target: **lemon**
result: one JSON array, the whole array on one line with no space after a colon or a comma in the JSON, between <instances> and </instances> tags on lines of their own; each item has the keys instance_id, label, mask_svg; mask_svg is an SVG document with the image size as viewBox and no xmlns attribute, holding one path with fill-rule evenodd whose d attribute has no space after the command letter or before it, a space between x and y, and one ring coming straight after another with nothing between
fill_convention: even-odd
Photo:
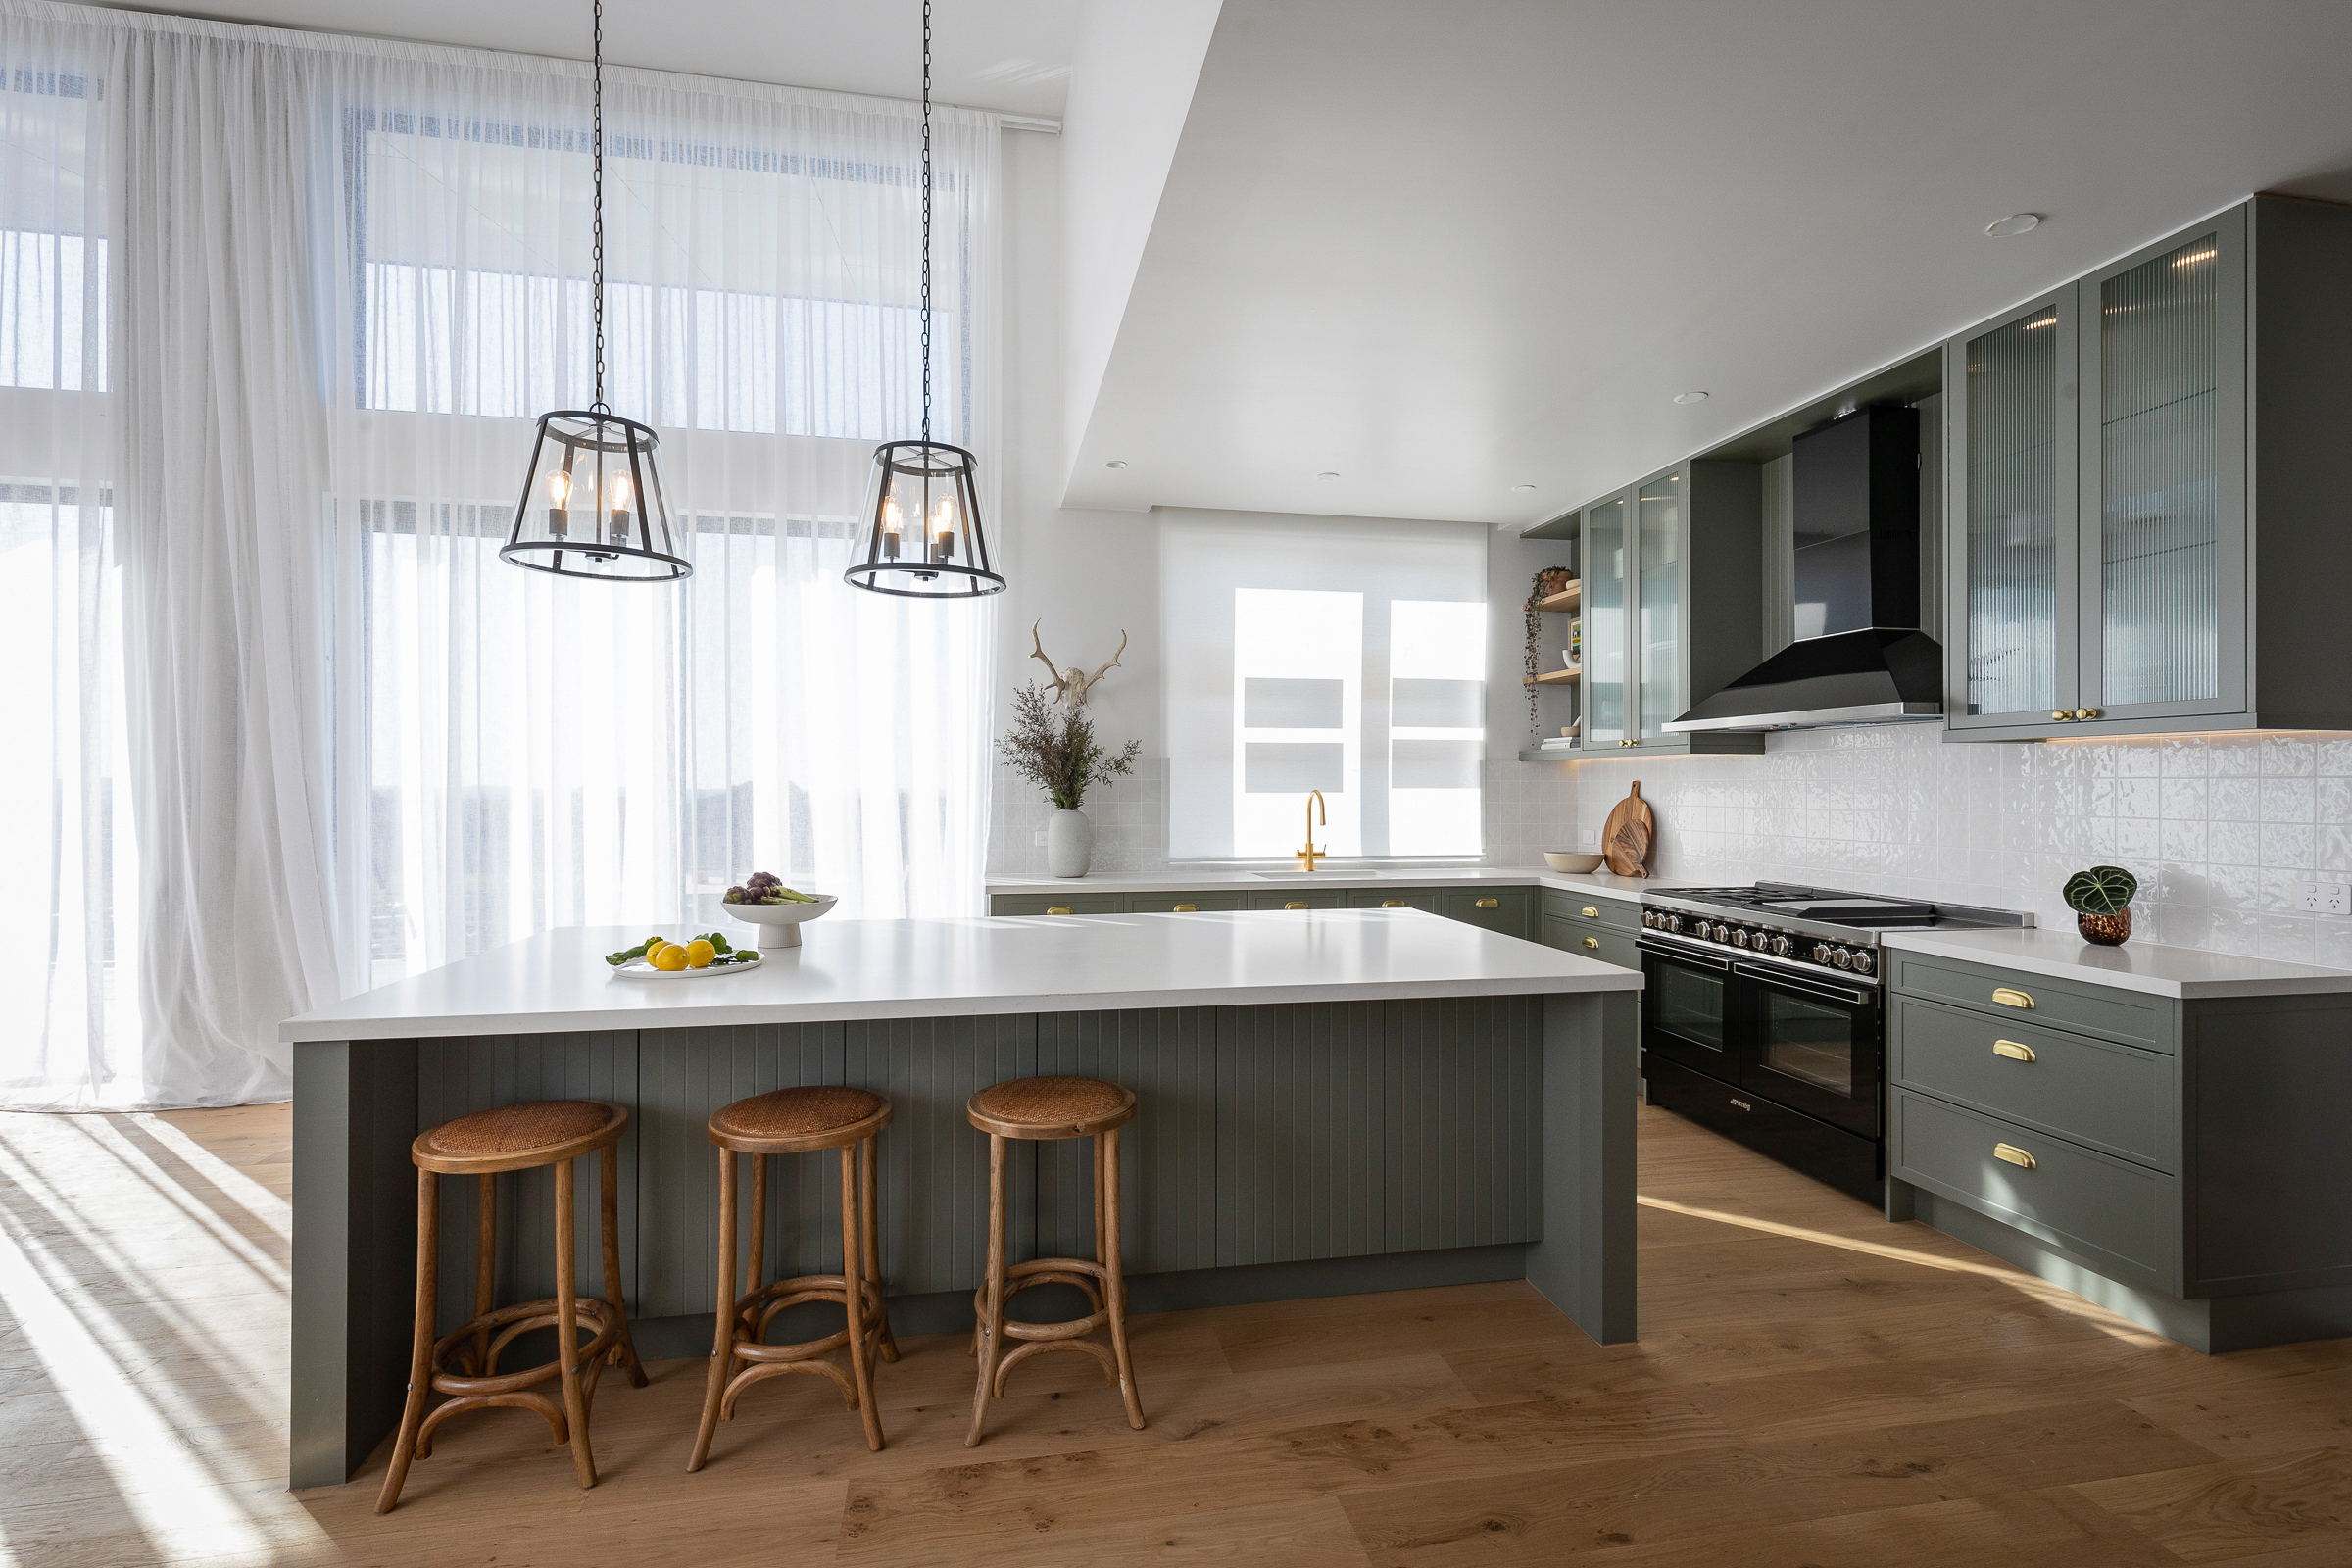
<instances>
[{"instance_id":1,"label":"lemon","mask_svg":"<svg viewBox=\"0 0 2352 1568\"><path fill-rule=\"evenodd\" d=\"M685 945L685 962L688 967L699 969L709 966L716 955L715 946L707 940L697 939Z\"/></svg>"},{"instance_id":2,"label":"lemon","mask_svg":"<svg viewBox=\"0 0 2352 1568\"><path fill-rule=\"evenodd\" d=\"M688 965L688 950L674 943L667 944L651 956L652 967L665 971L676 971L685 969Z\"/></svg>"}]
</instances>

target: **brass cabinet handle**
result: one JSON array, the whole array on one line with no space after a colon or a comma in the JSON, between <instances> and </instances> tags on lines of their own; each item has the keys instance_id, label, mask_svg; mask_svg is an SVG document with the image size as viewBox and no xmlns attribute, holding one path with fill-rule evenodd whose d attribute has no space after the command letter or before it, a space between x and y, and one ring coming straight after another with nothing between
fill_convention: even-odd
<instances>
[{"instance_id":1,"label":"brass cabinet handle","mask_svg":"<svg viewBox=\"0 0 2352 1568\"><path fill-rule=\"evenodd\" d=\"M1586 906L1581 908L1580 912L1582 916L1591 919L1598 918L1599 912L1595 906Z\"/></svg>"},{"instance_id":2,"label":"brass cabinet handle","mask_svg":"<svg viewBox=\"0 0 2352 1568\"><path fill-rule=\"evenodd\" d=\"M2004 1142L1995 1144L1992 1152L1996 1158L2011 1164L2028 1169L2034 1169L2037 1163L2035 1158L2029 1151Z\"/></svg>"},{"instance_id":3,"label":"brass cabinet handle","mask_svg":"<svg viewBox=\"0 0 2352 1568\"><path fill-rule=\"evenodd\" d=\"M1399 908L1409 906L1406 901L1396 900L1386 900L1381 902L1380 908Z\"/></svg>"},{"instance_id":4,"label":"brass cabinet handle","mask_svg":"<svg viewBox=\"0 0 2352 1568\"><path fill-rule=\"evenodd\" d=\"M1990 1000L1996 1004L2027 1009L2034 1009L2036 1004L2032 996L2021 991L2001 986L1992 991Z\"/></svg>"},{"instance_id":5,"label":"brass cabinet handle","mask_svg":"<svg viewBox=\"0 0 2352 1568\"><path fill-rule=\"evenodd\" d=\"M2069 721L2075 716L2067 710L2054 710L2051 714L2051 720L2060 722Z\"/></svg>"},{"instance_id":6,"label":"brass cabinet handle","mask_svg":"<svg viewBox=\"0 0 2352 1568\"><path fill-rule=\"evenodd\" d=\"M1284 905L1285 910L1303 910L1309 908L1309 904L1302 902L1289 902Z\"/></svg>"},{"instance_id":7,"label":"brass cabinet handle","mask_svg":"<svg viewBox=\"0 0 2352 1568\"><path fill-rule=\"evenodd\" d=\"M2073 710L2071 717L2076 720L2084 720L2093 719L2103 715L2100 710L2089 708L2080 708Z\"/></svg>"},{"instance_id":8,"label":"brass cabinet handle","mask_svg":"<svg viewBox=\"0 0 2352 1568\"><path fill-rule=\"evenodd\" d=\"M2036 1061L2036 1053L2031 1045L2004 1039L1996 1039L1992 1047L1993 1053L1997 1055L2029 1063Z\"/></svg>"},{"instance_id":9,"label":"brass cabinet handle","mask_svg":"<svg viewBox=\"0 0 2352 1568\"><path fill-rule=\"evenodd\" d=\"M1588 937L1583 939L1583 945L1590 949L1598 949L1600 945L1598 938Z\"/></svg>"},{"instance_id":10,"label":"brass cabinet handle","mask_svg":"<svg viewBox=\"0 0 2352 1568\"><path fill-rule=\"evenodd\" d=\"M1499 906L1499 898L1482 898L1475 901L1475 906L1479 908L1495 908Z\"/></svg>"},{"instance_id":11,"label":"brass cabinet handle","mask_svg":"<svg viewBox=\"0 0 2352 1568\"><path fill-rule=\"evenodd\" d=\"M1046 912L1050 915L1069 915L1073 912L1071 906L1049 906Z\"/></svg>"},{"instance_id":12,"label":"brass cabinet handle","mask_svg":"<svg viewBox=\"0 0 2352 1568\"><path fill-rule=\"evenodd\" d=\"M1196 904L1184 903L1173 905L1172 912L1198 912L1200 906Z\"/></svg>"}]
</instances>

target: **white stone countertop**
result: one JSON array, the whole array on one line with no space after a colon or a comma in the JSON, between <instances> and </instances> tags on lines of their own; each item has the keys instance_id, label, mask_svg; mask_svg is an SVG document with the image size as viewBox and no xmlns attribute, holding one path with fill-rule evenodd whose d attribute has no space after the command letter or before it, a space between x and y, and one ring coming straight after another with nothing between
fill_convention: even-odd
<instances>
[{"instance_id":1,"label":"white stone countertop","mask_svg":"<svg viewBox=\"0 0 2352 1568\"><path fill-rule=\"evenodd\" d=\"M1532 885L1637 902L1642 892L1685 884L1605 873L1556 873L1543 867L1438 866L1415 869L1324 868L1311 873L1280 868L1261 872L1233 868L1102 874L1077 878L1034 876L993 878L985 886L989 896L1030 896L1310 888L1360 889L1402 886Z\"/></svg>"},{"instance_id":2,"label":"white stone countertop","mask_svg":"<svg viewBox=\"0 0 2352 1568\"><path fill-rule=\"evenodd\" d=\"M2039 927L2018 930L1886 931L1881 940L1889 948L2180 1000L2341 993L2352 992L2352 972L2290 962L2132 941L2121 947L2100 947L2083 942L2071 928Z\"/></svg>"},{"instance_id":3,"label":"white stone countertop","mask_svg":"<svg viewBox=\"0 0 2352 1568\"><path fill-rule=\"evenodd\" d=\"M977 1015L1027 1012L1631 991L1643 985L1638 973L1415 910L1351 909L993 918L809 921L801 948L766 949L760 967L672 981L618 979L602 958L647 935L642 927L575 927L547 932L372 991L280 1024L280 1039L291 1042Z\"/></svg>"}]
</instances>

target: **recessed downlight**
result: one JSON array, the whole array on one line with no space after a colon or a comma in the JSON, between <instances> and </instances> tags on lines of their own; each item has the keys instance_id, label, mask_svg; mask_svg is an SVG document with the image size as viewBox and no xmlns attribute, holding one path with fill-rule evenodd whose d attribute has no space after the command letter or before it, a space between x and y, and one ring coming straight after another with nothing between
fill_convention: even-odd
<instances>
[{"instance_id":1,"label":"recessed downlight","mask_svg":"<svg viewBox=\"0 0 2352 1568\"><path fill-rule=\"evenodd\" d=\"M1984 234L1994 237L2008 237L2025 234L2036 228L2042 220L2042 215L2028 212L2014 214L2001 218L1986 225Z\"/></svg>"},{"instance_id":2,"label":"recessed downlight","mask_svg":"<svg viewBox=\"0 0 2352 1568\"><path fill-rule=\"evenodd\" d=\"M1706 390L1691 390L1675 395L1672 400L1677 406L1693 406L1707 401L1710 395Z\"/></svg>"},{"instance_id":3,"label":"recessed downlight","mask_svg":"<svg viewBox=\"0 0 2352 1568\"><path fill-rule=\"evenodd\" d=\"M1127 468L1130 465L1124 460L1111 460L1104 463L1104 466L1108 469L1118 470Z\"/></svg>"},{"instance_id":4,"label":"recessed downlight","mask_svg":"<svg viewBox=\"0 0 2352 1568\"><path fill-rule=\"evenodd\" d=\"M1533 493L1538 487L1533 484L1519 484L1510 487L1511 493L1520 494Z\"/></svg>"},{"instance_id":5,"label":"recessed downlight","mask_svg":"<svg viewBox=\"0 0 2352 1568\"><path fill-rule=\"evenodd\" d=\"M1314 476L1320 481L1337 481L1342 475L1336 471L1323 471Z\"/></svg>"}]
</instances>

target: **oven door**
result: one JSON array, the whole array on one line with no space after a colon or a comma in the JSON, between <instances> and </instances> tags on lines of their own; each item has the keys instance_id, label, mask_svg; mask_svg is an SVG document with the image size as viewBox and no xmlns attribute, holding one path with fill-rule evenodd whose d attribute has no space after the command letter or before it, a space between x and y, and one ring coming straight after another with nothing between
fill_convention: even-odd
<instances>
[{"instance_id":1,"label":"oven door","mask_svg":"<svg viewBox=\"0 0 2352 1568\"><path fill-rule=\"evenodd\" d=\"M1644 943L1642 947L1645 986L1642 1034L1645 1049L1731 1085L1739 1084L1740 1018L1733 965L1728 958Z\"/></svg>"},{"instance_id":2,"label":"oven door","mask_svg":"<svg viewBox=\"0 0 2352 1568\"><path fill-rule=\"evenodd\" d=\"M1732 1004L1752 1020L1741 1052L1740 1084L1761 1096L1867 1137L1880 1137L1883 1024L1878 989L1744 964L1735 965L1738 998Z\"/></svg>"}]
</instances>

